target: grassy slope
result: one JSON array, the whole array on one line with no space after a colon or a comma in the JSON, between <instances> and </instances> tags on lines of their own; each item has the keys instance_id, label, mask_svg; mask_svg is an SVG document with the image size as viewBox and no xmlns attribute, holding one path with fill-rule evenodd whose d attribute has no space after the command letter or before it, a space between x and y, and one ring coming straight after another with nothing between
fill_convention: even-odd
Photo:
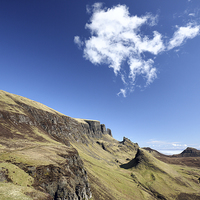
<instances>
[{"instance_id":1,"label":"grassy slope","mask_svg":"<svg viewBox=\"0 0 200 200\"><path fill-rule=\"evenodd\" d=\"M2 171L7 174L8 179L0 183L0 200L7 200L11 199L15 200L30 199L35 199L42 200L47 199L47 194L46 194L34 189L32 185L33 185L34 181L32 177L30 176L16 165L29 166L33 166L35 167L43 165L48 165L52 164L55 166L59 166L59 163L65 162L64 158L57 155L61 152L67 152L69 148L64 145L53 140L45 134L34 129L32 133L33 135L36 131L43 139L43 141L39 141L33 138L21 139L21 140L17 138L16 134L13 134L13 138L7 141L3 140L0 141L4 145L1 145L0 152L0 174ZM4 144L10 144L8 146ZM9 183L7 180L10 179Z\"/></svg>"},{"instance_id":2,"label":"grassy slope","mask_svg":"<svg viewBox=\"0 0 200 200\"><path fill-rule=\"evenodd\" d=\"M4 119L0 118L0 173L5 174L7 178L4 180L0 180L0 200L25 200L34 199L43 200L48 198L48 195L33 188L33 178L30 176L16 165L27 166L33 166L35 167L43 165L48 165L52 164L55 166L59 166L59 163L65 162L65 159L58 154L61 152L68 152L72 149L61 143L56 141L44 131L37 127L33 126L29 126L17 125L9 120L5 121ZM0 112L9 112L10 114L15 113L19 114L26 115L22 107L15 102L20 102L36 108L44 110L52 113L61 115L63 115L44 105L20 96L14 95L0 90Z\"/></svg>"},{"instance_id":3,"label":"grassy slope","mask_svg":"<svg viewBox=\"0 0 200 200\"><path fill-rule=\"evenodd\" d=\"M163 196L167 199L174 199L180 193L199 193L199 188L198 179L200 176L200 169L166 164L156 159L151 155L144 151L140 162L137 166L126 169L120 168L119 165L128 162L126 158L133 159L136 152L131 152L126 149L122 151L118 148L119 143L108 135L98 141L105 144L107 151L103 150L101 146L94 141L87 146L79 143L74 143L73 146L78 150L87 170L93 194L93 199L100 200L105 200L114 199L125 200L156 199ZM10 183L0 182L0 199L33 199L32 196L36 199L45 199L45 194L33 189L31 177L12 164L14 162L37 166L42 164L56 164L63 161L62 157L58 156L59 152L65 151L69 148L60 143L55 141L43 131L37 128L27 129L26 133L14 124L2 124L2 121L0 124L7 131L12 133L12 137L8 139L4 138L4 141L0 140L0 170L7 169L8 177L12 180ZM19 101L33 107L57 114L62 115L62 114L37 102L1 91L0 92L0 113L2 110L15 113L25 114L20 106L15 101ZM76 119L80 122L83 123L83 119ZM20 138L22 135L27 137Z\"/></svg>"},{"instance_id":4,"label":"grassy slope","mask_svg":"<svg viewBox=\"0 0 200 200\"><path fill-rule=\"evenodd\" d=\"M74 148L78 149L80 155L83 160L89 176L94 197L95 200L100 199L104 200L111 199L127 200L158 199L175 199L180 193L197 194L199 193L198 177L200 177L200 169L167 164L158 160L146 151L141 149L142 155L140 159L140 163L136 166L125 169L119 167L119 163L115 162L116 159L125 161L126 158L131 156L123 152L120 156L120 151L116 154L112 154L104 150L98 144L94 143L87 146L78 144L74 144ZM110 138L111 142L116 144L113 148L116 148L117 143L114 139ZM106 140L108 143L108 136L106 136Z\"/></svg>"},{"instance_id":5,"label":"grassy slope","mask_svg":"<svg viewBox=\"0 0 200 200\"><path fill-rule=\"evenodd\" d=\"M27 105L30 106L34 107L34 108L43 110L54 114L63 115L63 114L45 105L40 103L21 96L9 93L2 90L0 90L0 111L4 110L5 111L9 111L7 112L22 114L26 115L23 111L23 109L15 102L19 102ZM74 119L80 123L86 123L83 119L77 118L72 118Z\"/></svg>"},{"instance_id":6,"label":"grassy slope","mask_svg":"<svg viewBox=\"0 0 200 200\"><path fill-rule=\"evenodd\" d=\"M98 197L98 199L120 199L118 200L127 199L138 199L141 195L140 191L137 190L137 185L133 181L131 177L131 172L126 170L121 169L115 161L117 157L106 151L102 149L102 147L95 143L91 144L88 146L76 143L72 145L78 150L80 155L84 162L85 167L88 173L89 179L91 183L92 191L94 196ZM110 138L114 142L118 142L109 136L108 135L106 139ZM125 158L120 158L123 159Z\"/></svg>"}]
</instances>

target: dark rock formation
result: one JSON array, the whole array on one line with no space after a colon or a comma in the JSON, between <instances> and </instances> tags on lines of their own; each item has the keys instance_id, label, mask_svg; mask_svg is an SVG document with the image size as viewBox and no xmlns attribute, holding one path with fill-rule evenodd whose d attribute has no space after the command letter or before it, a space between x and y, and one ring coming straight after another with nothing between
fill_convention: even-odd
<instances>
[{"instance_id":1,"label":"dark rock formation","mask_svg":"<svg viewBox=\"0 0 200 200\"><path fill-rule=\"evenodd\" d=\"M60 154L58 155L66 159L66 162L62 163L57 163L60 165L51 164L47 165L31 166L25 163L19 163L13 160L6 160L9 162L17 166L23 170L28 174L34 178L33 186L35 189L50 195L48 199L60 200L70 199L73 200L89 200L92 196L89 185L87 177L87 173L84 168L83 163L79 156L77 151L73 147L73 149L65 154ZM12 182L7 178L8 171L4 170L4 172L0 167L0 182Z\"/></svg>"},{"instance_id":2,"label":"dark rock formation","mask_svg":"<svg viewBox=\"0 0 200 200\"><path fill-rule=\"evenodd\" d=\"M110 134L108 135L112 136L111 131L110 129L106 129L106 126L104 124L100 124L100 122L95 120L84 120L89 126L88 128L87 126L88 131L86 131L87 133L87 135L92 136L90 137L96 138L98 139L102 137L102 135L106 134ZM85 128L87 127L83 127Z\"/></svg>"},{"instance_id":3,"label":"dark rock formation","mask_svg":"<svg viewBox=\"0 0 200 200\"><path fill-rule=\"evenodd\" d=\"M120 165L121 168L128 169L135 167L142 161L144 160L145 162L146 159L143 153L139 148L136 154L135 158L128 162L128 163Z\"/></svg>"},{"instance_id":4,"label":"dark rock formation","mask_svg":"<svg viewBox=\"0 0 200 200\"><path fill-rule=\"evenodd\" d=\"M108 128L107 129L107 134L111 136L112 137L113 137L112 134L111 130Z\"/></svg>"},{"instance_id":5,"label":"dark rock formation","mask_svg":"<svg viewBox=\"0 0 200 200\"><path fill-rule=\"evenodd\" d=\"M119 142L120 143L119 147L123 148L123 146L126 146L129 150L136 151L139 149L139 145L136 143L134 143L129 139L125 137L123 137L123 141Z\"/></svg>"},{"instance_id":6,"label":"dark rock formation","mask_svg":"<svg viewBox=\"0 0 200 200\"><path fill-rule=\"evenodd\" d=\"M83 163L77 153L73 152L71 157L70 158L68 154L66 157L66 163L59 165L59 167L54 165L42 166L37 167L36 169L32 168L34 170L29 169L29 173L35 177L34 187L39 190L44 189L44 191L50 194L54 199L58 200L63 199L61 200L70 199L76 200L81 199L90 199L92 195L90 189L87 178L87 174L85 170L84 171Z\"/></svg>"},{"instance_id":7,"label":"dark rock formation","mask_svg":"<svg viewBox=\"0 0 200 200\"><path fill-rule=\"evenodd\" d=\"M102 134L107 134L107 132L106 128L104 124L101 124L101 130Z\"/></svg>"},{"instance_id":8,"label":"dark rock formation","mask_svg":"<svg viewBox=\"0 0 200 200\"><path fill-rule=\"evenodd\" d=\"M101 138L103 133L104 134L108 134L112 136L111 131L110 129L106 130L106 128L104 124L100 124L100 122L95 120L83 120L79 123L77 120L70 117L64 115L60 115L52 113L39 109L37 109L28 105L24 104L20 102L16 102L24 111L27 114L25 115L14 113L0 113L0 117L4 117L12 121L17 125L18 124L26 124L32 126L39 126L55 138L60 141L63 141L65 144L69 145L68 139L69 140L85 143L86 144L89 142L88 139L93 138Z\"/></svg>"}]
</instances>

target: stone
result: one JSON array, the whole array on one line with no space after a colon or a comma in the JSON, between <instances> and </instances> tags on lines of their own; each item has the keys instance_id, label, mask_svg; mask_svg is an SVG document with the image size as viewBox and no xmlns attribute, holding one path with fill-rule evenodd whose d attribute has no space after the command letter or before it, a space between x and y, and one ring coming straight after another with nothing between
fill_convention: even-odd
<instances>
[{"instance_id":1,"label":"stone","mask_svg":"<svg viewBox=\"0 0 200 200\"><path fill-rule=\"evenodd\" d=\"M107 134L111 136L111 138L112 136L113 138L112 133L111 129L107 128Z\"/></svg>"}]
</instances>

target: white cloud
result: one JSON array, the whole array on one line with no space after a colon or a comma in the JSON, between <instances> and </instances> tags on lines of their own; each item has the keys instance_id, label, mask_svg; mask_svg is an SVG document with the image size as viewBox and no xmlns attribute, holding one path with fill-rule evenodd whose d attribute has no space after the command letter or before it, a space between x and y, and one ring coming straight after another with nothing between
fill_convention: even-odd
<instances>
[{"instance_id":1,"label":"white cloud","mask_svg":"<svg viewBox=\"0 0 200 200\"><path fill-rule=\"evenodd\" d=\"M126 89L120 89L120 92L116 95L120 96L120 94L122 94L124 98L125 96L126 98Z\"/></svg>"},{"instance_id":2,"label":"white cloud","mask_svg":"<svg viewBox=\"0 0 200 200\"><path fill-rule=\"evenodd\" d=\"M194 17L195 15L195 13L189 13L189 17L190 16Z\"/></svg>"},{"instance_id":3,"label":"white cloud","mask_svg":"<svg viewBox=\"0 0 200 200\"><path fill-rule=\"evenodd\" d=\"M125 5L118 5L112 8L108 9L101 9L102 4L93 5L93 14L91 18L89 23L86 24L86 28L90 30L92 36L87 40L85 41L84 56L88 60L89 60L94 64L100 64L104 63L108 64L111 69L112 67L116 75L120 72L122 67L121 65L123 61L128 61L130 70L129 78L131 79L131 83L134 84L136 76L141 75L146 79L146 85L150 84L157 76L156 73L156 69L152 67L153 60L144 60L141 55L145 52L149 52L154 55L156 55L164 50L164 46L162 40L162 36L156 31L153 32L153 38L149 39L148 36L141 37L140 32L140 27L145 24L151 26L155 25L157 20L157 16L153 16L150 14L141 17L135 16L130 16L128 9ZM122 72L120 74L124 83L127 83ZM135 65L135 60L137 60L140 64L136 69ZM125 93L120 90L120 94L126 97Z\"/></svg>"},{"instance_id":4,"label":"white cloud","mask_svg":"<svg viewBox=\"0 0 200 200\"><path fill-rule=\"evenodd\" d=\"M154 79L157 78L157 71L155 67L153 67L153 65L154 61L151 59L147 59L149 60L145 61L142 59L130 58L129 63L130 71L130 75L128 76L132 79L133 83L131 84L134 84L135 80L137 75L144 75L144 76L146 79L146 85L148 85L153 82Z\"/></svg>"},{"instance_id":5,"label":"white cloud","mask_svg":"<svg viewBox=\"0 0 200 200\"><path fill-rule=\"evenodd\" d=\"M79 36L75 36L74 38L74 42L78 45L79 48L82 48L80 47L84 45L84 42L81 41Z\"/></svg>"},{"instance_id":6,"label":"white cloud","mask_svg":"<svg viewBox=\"0 0 200 200\"><path fill-rule=\"evenodd\" d=\"M126 5L118 5L111 8L103 8L103 3L96 3L91 7L87 7L87 12L91 14L91 17L88 23L86 23L85 28L89 30L91 34L91 37L83 42L80 40L79 36L75 36L74 41L79 47L84 47L84 58L88 60L95 65L107 64L109 68L112 68L115 74L120 76L126 88L127 89L121 89L118 95L121 94L125 97L128 90L132 91L132 87L137 86L136 81L138 76L142 76L145 81L145 86L147 86L153 82L157 77L158 70L153 66L155 57L161 53L179 46L188 39L193 38L199 34L200 27L191 23L184 27L178 27L172 38L168 42L164 40L162 34L155 30L153 31L151 35L146 35L141 31L141 27L145 25L153 27L158 23L158 15L154 16L149 13L142 16L131 16ZM123 69L125 62L130 67L128 72ZM148 58L146 55L148 52Z\"/></svg>"},{"instance_id":7,"label":"white cloud","mask_svg":"<svg viewBox=\"0 0 200 200\"><path fill-rule=\"evenodd\" d=\"M171 40L169 41L168 50L170 50L176 47L181 45L185 40L194 38L195 37L199 34L200 30L200 26L198 25L194 25L196 24L189 23L187 26L183 27L178 27L178 29L174 34Z\"/></svg>"},{"instance_id":8,"label":"white cloud","mask_svg":"<svg viewBox=\"0 0 200 200\"><path fill-rule=\"evenodd\" d=\"M148 142L147 143L151 148L151 146L155 148L166 149L184 149L188 146L187 144L183 144L180 142L173 142L163 141L155 140L151 140Z\"/></svg>"},{"instance_id":9,"label":"white cloud","mask_svg":"<svg viewBox=\"0 0 200 200\"><path fill-rule=\"evenodd\" d=\"M87 13L90 14L92 12L94 12L100 9L101 9L101 8L103 5L103 3L99 2L97 2L93 4L92 7L87 5L86 8Z\"/></svg>"}]
</instances>

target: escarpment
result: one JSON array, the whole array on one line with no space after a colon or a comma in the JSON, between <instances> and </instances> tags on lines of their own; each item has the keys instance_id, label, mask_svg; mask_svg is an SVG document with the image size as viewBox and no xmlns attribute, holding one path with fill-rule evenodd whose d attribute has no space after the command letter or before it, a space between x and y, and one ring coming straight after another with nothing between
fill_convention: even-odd
<instances>
[{"instance_id":1,"label":"escarpment","mask_svg":"<svg viewBox=\"0 0 200 200\"><path fill-rule=\"evenodd\" d=\"M94 139L99 139L104 135L112 135L111 130L106 128L104 124L100 124L99 121L93 120L75 119L62 114L44 105L26 98L15 95L2 91L0 91L0 172L1 170L1 166L9 166L3 171L7 170L6 173L0 173L0 182L10 183L11 182L20 185L19 181L13 182L16 176L11 177L10 175L9 169L13 167L17 167L25 177L26 174L30 179L33 178L32 182L27 184L27 191L31 188L36 189L37 193L42 192L43 196L40 194L41 199L57 199L62 200L66 199L75 200L90 199L92 195L89 184L87 174L82 161L76 149L71 146L70 142L75 143L88 144L94 142ZM22 182L27 182L27 180L23 180Z\"/></svg>"},{"instance_id":2,"label":"escarpment","mask_svg":"<svg viewBox=\"0 0 200 200\"><path fill-rule=\"evenodd\" d=\"M89 139L94 138L101 138L103 134L108 134L112 136L111 130L106 128L104 124L100 124L100 122L95 120L74 119L65 115L60 114L55 111L53 112L45 111L41 109L38 109L32 106L21 102L14 99L15 105L12 105L23 111L23 113L15 112L11 112L0 110L0 118L10 121L17 125L24 124L32 126L36 126L41 128L58 140L66 143L67 145L67 140L81 142L87 144Z\"/></svg>"},{"instance_id":3,"label":"escarpment","mask_svg":"<svg viewBox=\"0 0 200 200\"><path fill-rule=\"evenodd\" d=\"M93 142L92 138L100 138L106 134L112 135L110 129L107 131L106 127L98 121L78 119L76 119L66 116L43 105L28 99L2 91L0 91L0 154L0 168L7 165L10 167L4 168L7 170L7 174L10 174L9 169L13 167L22 170L22 173L30 178L34 178L32 182L26 185L28 189L33 188L45 194L49 194L51 196L46 199L66 199L75 200L90 199L92 195L86 172L82 161L78 153L70 144L70 142L75 142L85 144ZM20 185L18 181L14 182L15 176L5 175L5 173L0 173L0 182L10 183L11 182ZM41 199L45 199L47 197L42 197Z\"/></svg>"}]
</instances>

